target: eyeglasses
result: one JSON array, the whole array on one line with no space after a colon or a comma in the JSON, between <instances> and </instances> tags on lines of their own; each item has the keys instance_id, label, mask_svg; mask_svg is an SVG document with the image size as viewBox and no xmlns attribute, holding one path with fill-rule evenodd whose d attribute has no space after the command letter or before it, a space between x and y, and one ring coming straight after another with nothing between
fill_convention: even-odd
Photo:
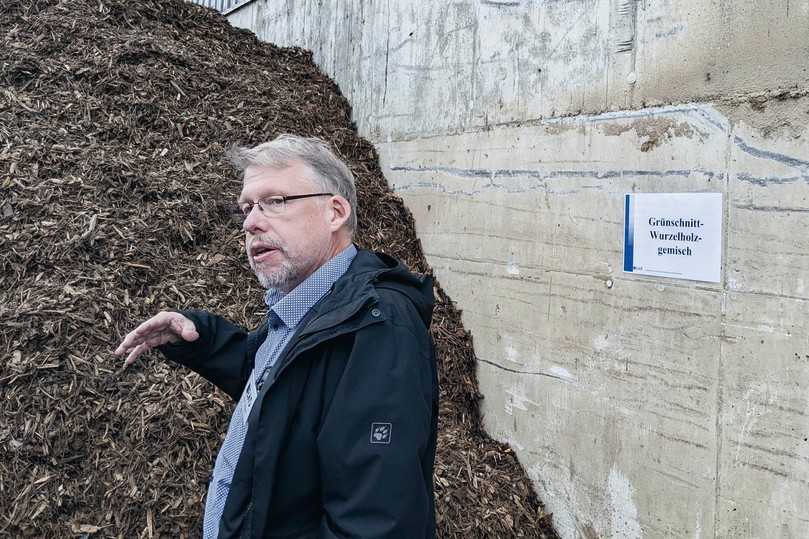
<instances>
[{"instance_id":1,"label":"eyeglasses","mask_svg":"<svg viewBox=\"0 0 809 539\"><path fill-rule=\"evenodd\" d=\"M246 218L252 211L254 205L258 205L260 212L264 215L278 215L284 212L288 201L302 199L311 197L328 196L334 196L333 193L317 193L297 195L289 195L287 196L277 195L266 197L255 202L244 202L239 204L239 208L241 212L241 217Z\"/></svg>"}]
</instances>

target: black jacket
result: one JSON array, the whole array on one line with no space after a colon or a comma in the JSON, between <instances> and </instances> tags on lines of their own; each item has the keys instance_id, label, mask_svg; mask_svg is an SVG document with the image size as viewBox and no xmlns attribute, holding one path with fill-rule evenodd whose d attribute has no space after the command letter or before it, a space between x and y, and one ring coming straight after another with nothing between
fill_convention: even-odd
<instances>
[{"instance_id":1,"label":"black jacket","mask_svg":"<svg viewBox=\"0 0 809 539\"><path fill-rule=\"evenodd\" d=\"M428 331L433 305L432 279L414 276L392 257L361 250L330 292L302 320L251 410L247 436L237 465L220 524L220 538L304 537L309 538L378 537L412 539L435 536L433 473L437 431L438 392L435 359ZM199 340L159 347L168 358L192 369L238 400L254 363L255 353L267 334L267 323L250 333L215 315L199 311L181 311L196 323Z\"/></svg>"}]
</instances>

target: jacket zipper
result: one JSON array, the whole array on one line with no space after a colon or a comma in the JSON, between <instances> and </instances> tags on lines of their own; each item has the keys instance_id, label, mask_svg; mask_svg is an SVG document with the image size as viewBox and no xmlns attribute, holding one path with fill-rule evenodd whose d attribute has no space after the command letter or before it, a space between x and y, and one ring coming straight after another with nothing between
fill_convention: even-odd
<instances>
[{"instance_id":1,"label":"jacket zipper","mask_svg":"<svg viewBox=\"0 0 809 539\"><path fill-rule=\"evenodd\" d=\"M271 383L278 379L287 367L292 364L296 357L322 343L324 341L317 341L297 351L292 356L292 351L303 339L305 335L301 335L290 350L290 358L279 370L275 375ZM252 538L253 510L253 501L251 497L246 510L246 531L239 535L242 537ZM358 308L354 310L347 316L334 324L305 336L313 335L332 328L351 318L365 307L368 302L366 301L361 304ZM332 336L335 337L342 335L352 330L338 332ZM371 324L367 324L353 329L360 329L360 327L365 327Z\"/></svg>"}]
</instances>

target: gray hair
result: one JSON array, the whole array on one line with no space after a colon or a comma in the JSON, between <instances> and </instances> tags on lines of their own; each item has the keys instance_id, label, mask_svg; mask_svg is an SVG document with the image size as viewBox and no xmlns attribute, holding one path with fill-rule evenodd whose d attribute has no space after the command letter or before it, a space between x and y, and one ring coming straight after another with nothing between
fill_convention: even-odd
<instances>
[{"instance_id":1,"label":"gray hair","mask_svg":"<svg viewBox=\"0 0 809 539\"><path fill-rule=\"evenodd\" d=\"M333 153L326 142L318 138L309 138L288 134L281 134L272 141L260 144L252 148L233 146L228 153L228 157L236 169L243 172L248 166L265 166L277 169L287 168L293 161L299 161L306 165L313 173L311 180L327 191L338 194L347 200L351 208L351 214L347 222L348 229L353 234L357 225L356 211L357 207L357 200L354 176L344 162Z\"/></svg>"}]
</instances>

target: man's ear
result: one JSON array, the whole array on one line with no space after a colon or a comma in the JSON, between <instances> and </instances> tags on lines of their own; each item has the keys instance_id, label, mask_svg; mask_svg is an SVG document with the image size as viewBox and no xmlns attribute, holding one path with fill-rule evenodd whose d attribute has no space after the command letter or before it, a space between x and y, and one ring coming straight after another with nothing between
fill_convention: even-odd
<instances>
[{"instance_id":1,"label":"man's ear","mask_svg":"<svg viewBox=\"0 0 809 539\"><path fill-rule=\"evenodd\" d=\"M339 195L333 195L329 201L329 223L330 227L333 232L339 230L348 220L351 215L352 209L350 205L346 199Z\"/></svg>"}]
</instances>

